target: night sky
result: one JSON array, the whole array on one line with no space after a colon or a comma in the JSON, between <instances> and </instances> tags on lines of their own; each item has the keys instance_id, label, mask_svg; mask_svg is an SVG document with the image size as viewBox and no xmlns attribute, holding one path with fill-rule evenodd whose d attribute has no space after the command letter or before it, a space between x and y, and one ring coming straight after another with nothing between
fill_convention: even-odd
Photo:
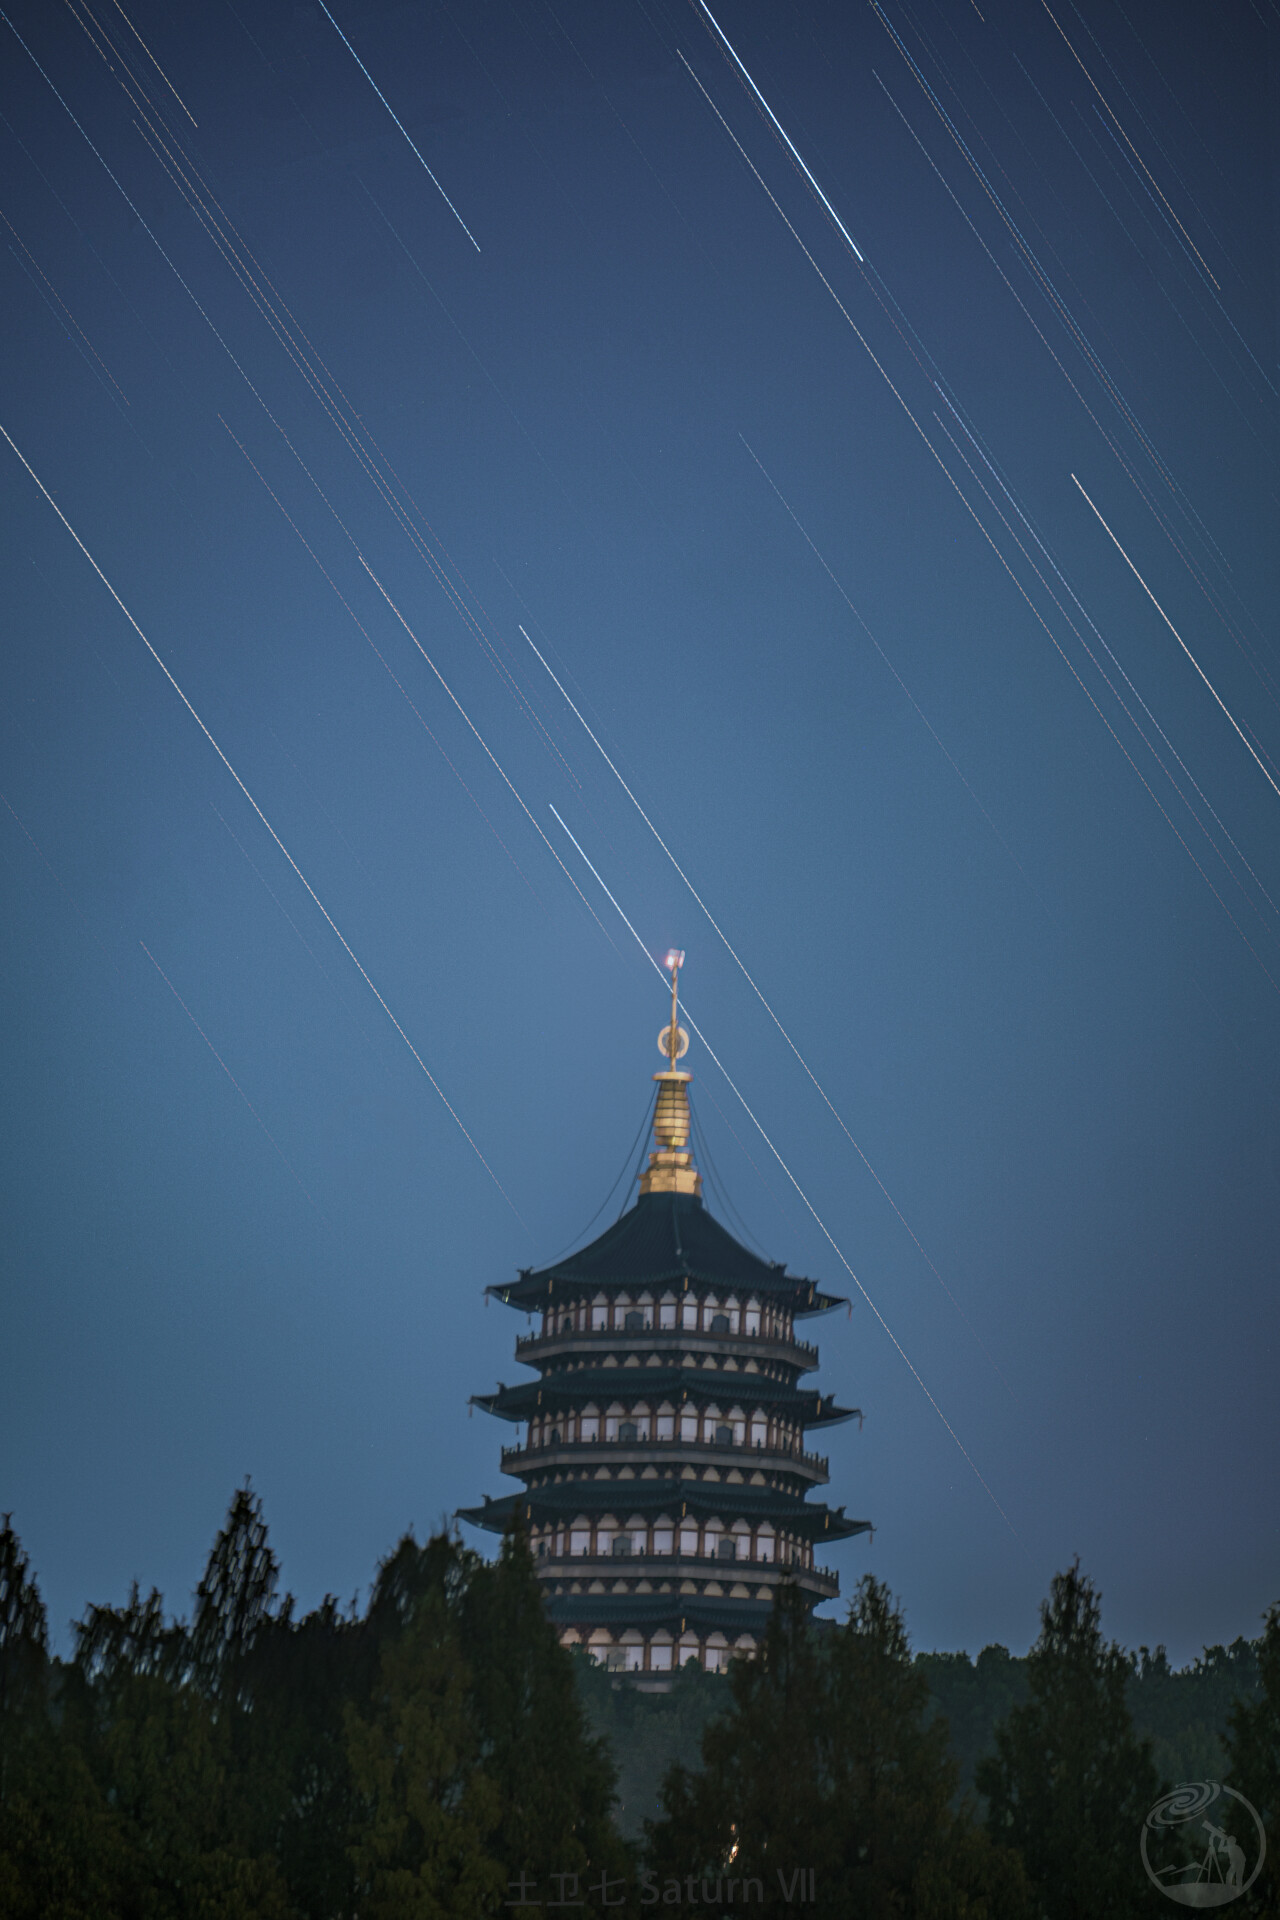
<instances>
[{"instance_id":1,"label":"night sky","mask_svg":"<svg viewBox=\"0 0 1280 1920\"><path fill-rule=\"evenodd\" d=\"M466 1404L505 1378L523 1321L481 1291L601 1231L630 1196L666 1000L651 957L685 948L691 1051L707 1202L735 1234L855 1302L803 1330L821 1343L820 1386L866 1416L811 1442L831 1454L830 1499L876 1529L826 1552L846 1591L869 1569L899 1593L919 1647L1027 1646L1051 1575L1077 1555L1104 1592L1104 1628L1182 1659L1257 1627L1279 1590L1276 1248L1280 1184L1280 710L1276 271L1280 18L1273 0L723 3L715 13L779 129L698 7L677 0L264 3L17 0L1 28L3 556L2 755L5 1268L0 1356L0 1495L37 1569L60 1648L82 1607L154 1583L183 1612L234 1487L250 1474L299 1602L362 1592L395 1538L500 1492L504 1427ZM551 810L554 806L636 929L634 938Z\"/></svg>"}]
</instances>

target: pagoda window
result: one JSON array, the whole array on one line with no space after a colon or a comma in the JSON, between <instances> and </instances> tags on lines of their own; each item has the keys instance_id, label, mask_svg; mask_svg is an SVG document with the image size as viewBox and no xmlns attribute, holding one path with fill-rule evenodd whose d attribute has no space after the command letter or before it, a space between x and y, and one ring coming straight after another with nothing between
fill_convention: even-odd
<instances>
[{"instance_id":1,"label":"pagoda window","mask_svg":"<svg viewBox=\"0 0 1280 1920\"><path fill-rule=\"evenodd\" d=\"M725 1311L717 1311L711 1316L710 1325L710 1331L714 1334L728 1334L730 1330L730 1317Z\"/></svg>"},{"instance_id":2,"label":"pagoda window","mask_svg":"<svg viewBox=\"0 0 1280 1920\"><path fill-rule=\"evenodd\" d=\"M671 1671L673 1650L671 1644L660 1644L652 1643L649 1648L649 1671L654 1672L667 1672Z\"/></svg>"},{"instance_id":3,"label":"pagoda window","mask_svg":"<svg viewBox=\"0 0 1280 1920\"><path fill-rule=\"evenodd\" d=\"M619 1441L633 1443L640 1438L638 1423L634 1420L624 1420L617 1424L617 1437Z\"/></svg>"},{"instance_id":4,"label":"pagoda window","mask_svg":"<svg viewBox=\"0 0 1280 1920\"><path fill-rule=\"evenodd\" d=\"M609 1310L607 1306L596 1305L591 1308L591 1328L592 1332L607 1330L609 1322Z\"/></svg>"},{"instance_id":5,"label":"pagoda window","mask_svg":"<svg viewBox=\"0 0 1280 1920\"><path fill-rule=\"evenodd\" d=\"M681 1556L696 1556L698 1552L699 1540L697 1525L682 1525L679 1535L679 1552Z\"/></svg>"},{"instance_id":6,"label":"pagoda window","mask_svg":"<svg viewBox=\"0 0 1280 1920\"><path fill-rule=\"evenodd\" d=\"M745 1333L749 1336L759 1336L761 1329L761 1313L758 1306L748 1306L745 1311L744 1326Z\"/></svg>"},{"instance_id":7,"label":"pagoda window","mask_svg":"<svg viewBox=\"0 0 1280 1920\"><path fill-rule=\"evenodd\" d=\"M775 1558L775 1538L771 1530L762 1529L755 1539L755 1557L758 1562L765 1563L772 1563Z\"/></svg>"},{"instance_id":8,"label":"pagoda window","mask_svg":"<svg viewBox=\"0 0 1280 1920\"><path fill-rule=\"evenodd\" d=\"M659 1307L659 1319L658 1323L661 1330L675 1330L677 1310L675 1301L663 1301Z\"/></svg>"},{"instance_id":9,"label":"pagoda window","mask_svg":"<svg viewBox=\"0 0 1280 1920\"><path fill-rule=\"evenodd\" d=\"M660 1414L657 1418L657 1425L656 1438L660 1441L666 1440L670 1442L674 1437L674 1414Z\"/></svg>"},{"instance_id":10,"label":"pagoda window","mask_svg":"<svg viewBox=\"0 0 1280 1920\"><path fill-rule=\"evenodd\" d=\"M552 1427L550 1435L550 1444L553 1446L559 1446L562 1441L562 1435L559 1427Z\"/></svg>"},{"instance_id":11,"label":"pagoda window","mask_svg":"<svg viewBox=\"0 0 1280 1920\"><path fill-rule=\"evenodd\" d=\"M674 1537L673 1528L669 1525L659 1525L654 1528L653 1535L653 1551L655 1555L672 1555L674 1548Z\"/></svg>"},{"instance_id":12,"label":"pagoda window","mask_svg":"<svg viewBox=\"0 0 1280 1920\"><path fill-rule=\"evenodd\" d=\"M559 1529L556 1534L555 1539L555 1551L558 1556L562 1556L565 1551L565 1534L563 1529Z\"/></svg>"},{"instance_id":13,"label":"pagoda window","mask_svg":"<svg viewBox=\"0 0 1280 1920\"><path fill-rule=\"evenodd\" d=\"M572 1528L570 1534L570 1556L588 1556L591 1548L591 1534L589 1528Z\"/></svg>"},{"instance_id":14,"label":"pagoda window","mask_svg":"<svg viewBox=\"0 0 1280 1920\"><path fill-rule=\"evenodd\" d=\"M719 1538L716 1547L716 1557L723 1561L732 1561L738 1559L738 1541L734 1536L729 1535Z\"/></svg>"},{"instance_id":15,"label":"pagoda window","mask_svg":"<svg viewBox=\"0 0 1280 1920\"><path fill-rule=\"evenodd\" d=\"M595 1415L584 1415L580 1421L580 1436L582 1441L587 1442L597 1441L599 1437L599 1418Z\"/></svg>"},{"instance_id":16,"label":"pagoda window","mask_svg":"<svg viewBox=\"0 0 1280 1920\"><path fill-rule=\"evenodd\" d=\"M623 1317L623 1330L627 1332L637 1332L645 1330L646 1324L646 1317L643 1311L637 1308L631 1308L626 1311Z\"/></svg>"},{"instance_id":17,"label":"pagoda window","mask_svg":"<svg viewBox=\"0 0 1280 1920\"><path fill-rule=\"evenodd\" d=\"M630 1535L626 1533L619 1533L614 1536L610 1542L609 1550L612 1557L630 1557L632 1550L632 1540Z\"/></svg>"},{"instance_id":18,"label":"pagoda window","mask_svg":"<svg viewBox=\"0 0 1280 1920\"><path fill-rule=\"evenodd\" d=\"M699 1657L699 1643L696 1636L689 1631L682 1635L677 1647L677 1663L682 1666L689 1660L697 1661Z\"/></svg>"},{"instance_id":19,"label":"pagoda window","mask_svg":"<svg viewBox=\"0 0 1280 1920\"><path fill-rule=\"evenodd\" d=\"M699 1424L697 1414L682 1414L680 1422L680 1437L682 1441L696 1441L699 1436Z\"/></svg>"},{"instance_id":20,"label":"pagoda window","mask_svg":"<svg viewBox=\"0 0 1280 1920\"><path fill-rule=\"evenodd\" d=\"M732 1423L721 1421L716 1423L714 1430L714 1440L716 1445L732 1445L734 1438L734 1431Z\"/></svg>"},{"instance_id":21,"label":"pagoda window","mask_svg":"<svg viewBox=\"0 0 1280 1920\"><path fill-rule=\"evenodd\" d=\"M754 1414L750 1426L750 1440L753 1447L762 1448L766 1445L768 1436L767 1422L762 1414Z\"/></svg>"},{"instance_id":22,"label":"pagoda window","mask_svg":"<svg viewBox=\"0 0 1280 1920\"><path fill-rule=\"evenodd\" d=\"M697 1331L699 1324L699 1308L697 1302L686 1300L682 1306L681 1322L683 1329Z\"/></svg>"}]
</instances>

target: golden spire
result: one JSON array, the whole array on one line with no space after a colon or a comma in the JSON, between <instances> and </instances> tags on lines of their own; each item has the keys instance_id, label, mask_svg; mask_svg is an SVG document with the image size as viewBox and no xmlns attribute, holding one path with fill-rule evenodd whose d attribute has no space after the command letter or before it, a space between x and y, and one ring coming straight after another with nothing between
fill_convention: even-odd
<instances>
[{"instance_id":1,"label":"golden spire","mask_svg":"<svg viewBox=\"0 0 1280 1920\"><path fill-rule=\"evenodd\" d=\"M691 1122L687 1088L692 1076L677 1069L677 1062L687 1051L690 1037L678 1022L678 993L679 973L685 957L683 951L673 950L667 954L665 963L671 974L671 1018L658 1037L659 1049L669 1061L668 1069L653 1075L658 1087L653 1126L656 1151L650 1154L648 1167L640 1181L640 1194L667 1193L701 1195L701 1179L688 1150Z\"/></svg>"}]
</instances>

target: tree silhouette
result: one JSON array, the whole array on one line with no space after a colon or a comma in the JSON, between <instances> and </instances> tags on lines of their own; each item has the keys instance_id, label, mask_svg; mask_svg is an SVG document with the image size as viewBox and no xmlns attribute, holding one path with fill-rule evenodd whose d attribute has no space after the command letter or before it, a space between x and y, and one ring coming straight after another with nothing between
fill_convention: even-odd
<instances>
[{"instance_id":1,"label":"tree silhouette","mask_svg":"<svg viewBox=\"0 0 1280 1920\"><path fill-rule=\"evenodd\" d=\"M1160 1792L1149 1741L1135 1738L1126 1696L1134 1660L1101 1636L1099 1594L1077 1563L1055 1577L1041 1611L1041 1632L1027 1659L1028 1697L996 1730L996 1752L979 1763L975 1778L989 1805L989 1832L1019 1850L1046 1920L1115 1920L1151 1909L1139 1849L1142 1822Z\"/></svg>"},{"instance_id":2,"label":"tree silhouette","mask_svg":"<svg viewBox=\"0 0 1280 1920\"><path fill-rule=\"evenodd\" d=\"M1257 1648L1260 1691L1255 1700L1237 1700L1231 1712L1227 1738L1229 1781L1253 1804L1274 1845L1280 1824L1280 1603L1275 1603L1264 1614L1264 1631ZM1250 1894L1249 1910L1273 1919L1280 1914L1280 1870L1272 1849Z\"/></svg>"},{"instance_id":3,"label":"tree silhouette","mask_svg":"<svg viewBox=\"0 0 1280 1920\"><path fill-rule=\"evenodd\" d=\"M251 1651L260 1632L272 1618L280 1567L270 1546L260 1501L247 1483L235 1493L225 1525L215 1541L204 1574L196 1590L196 1607L190 1635L191 1656L197 1681L208 1691L218 1693Z\"/></svg>"},{"instance_id":4,"label":"tree silhouette","mask_svg":"<svg viewBox=\"0 0 1280 1920\"><path fill-rule=\"evenodd\" d=\"M947 1749L946 1723L931 1713L927 1680L913 1669L903 1617L885 1587L869 1576L860 1583L845 1625L824 1631L811 1620L802 1595L790 1584L780 1589L759 1658L735 1663L730 1676L732 1707L704 1733L702 1771L673 1768L663 1788L664 1818L649 1825L650 1866L660 1893L690 1875L732 1906L728 1882L758 1879L765 1907L788 1920L824 1920L860 1913L926 1920L1020 1920L1027 1910L1019 1863L972 1826L967 1808L952 1807L957 1771Z\"/></svg>"}]
</instances>

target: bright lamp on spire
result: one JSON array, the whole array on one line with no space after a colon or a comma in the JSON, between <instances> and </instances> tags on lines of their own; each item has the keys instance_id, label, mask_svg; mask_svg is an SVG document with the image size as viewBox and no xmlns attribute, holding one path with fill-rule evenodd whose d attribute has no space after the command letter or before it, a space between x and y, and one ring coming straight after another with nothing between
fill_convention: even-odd
<instances>
[{"instance_id":1,"label":"bright lamp on spire","mask_svg":"<svg viewBox=\"0 0 1280 1920\"><path fill-rule=\"evenodd\" d=\"M664 963L668 970L674 971L683 965L685 957L684 951L673 949L666 954Z\"/></svg>"}]
</instances>

